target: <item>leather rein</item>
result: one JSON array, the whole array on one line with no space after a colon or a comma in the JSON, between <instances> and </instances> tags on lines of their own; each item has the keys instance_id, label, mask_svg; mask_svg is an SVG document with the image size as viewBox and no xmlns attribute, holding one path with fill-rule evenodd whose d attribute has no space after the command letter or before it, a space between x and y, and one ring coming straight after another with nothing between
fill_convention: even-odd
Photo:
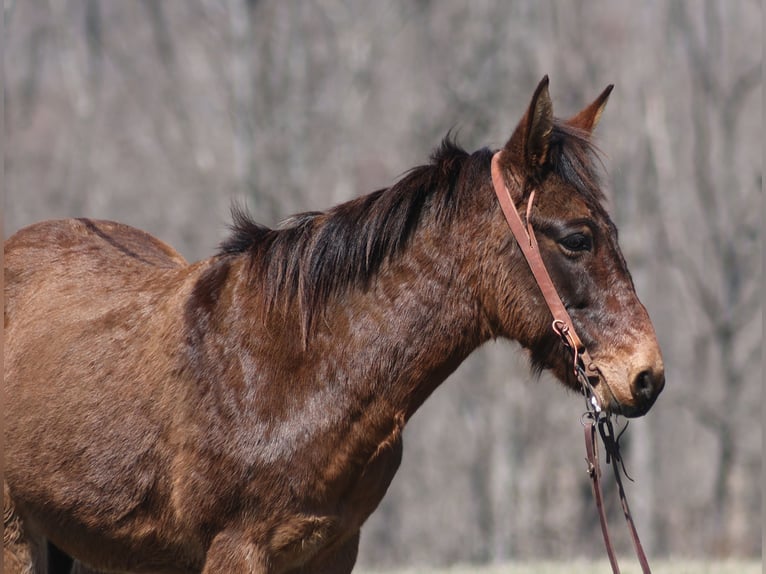
<instances>
[{"instance_id":1,"label":"leather rein","mask_svg":"<svg viewBox=\"0 0 766 574\"><path fill-rule=\"evenodd\" d=\"M621 574L609 533L601 489L601 470L598 457L597 430L604 444L608 464L612 465L622 508L643 574L651 574L647 559L636 530L628 504L620 474L620 467L624 471L624 466L619 449L619 439L623 431L616 437L609 413L603 409L595 393L591 379L597 383L600 376L598 369L576 332L574 326L542 260L530 217L534 199L534 190L530 194L526 206L525 225L522 220L501 172L500 163L501 151L492 156L491 171L493 187L507 222L533 274L553 317L552 328L572 355L574 375L581 385L586 402L586 411L581 418L585 435L587 471L590 477L607 554L614 574Z\"/></svg>"}]
</instances>

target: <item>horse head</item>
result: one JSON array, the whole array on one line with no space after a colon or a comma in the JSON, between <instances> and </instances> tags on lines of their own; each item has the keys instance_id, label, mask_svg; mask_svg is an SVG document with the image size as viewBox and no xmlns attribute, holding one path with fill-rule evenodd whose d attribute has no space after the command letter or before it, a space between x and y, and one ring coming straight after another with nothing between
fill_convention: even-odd
<instances>
[{"instance_id":1,"label":"horse head","mask_svg":"<svg viewBox=\"0 0 766 574\"><path fill-rule=\"evenodd\" d=\"M594 392L602 406L609 411L630 417L644 415L649 409L665 385L663 361L652 323L645 308L637 297L632 279L618 244L616 228L603 205L604 197L599 179L599 159L592 140L592 133L601 116L612 88L608 87L594 102L568 120L554 118L547 77L539 84L525 114L498 156L500 171L518 211L526 213L538 243L542 260L582 342L589 353L598 376L594 383ZM492 232L498 235L495 245L502 245L492 272L496 293L497 319L503 334L517 340L529 351L536 369L549 369L566 385L579 390L580 384L571 367L571 360L563 342L551 327L551 316L542 294L515 241L501 240L509 229L497 207L493 215Z\"/></svg>"}]
</instances>

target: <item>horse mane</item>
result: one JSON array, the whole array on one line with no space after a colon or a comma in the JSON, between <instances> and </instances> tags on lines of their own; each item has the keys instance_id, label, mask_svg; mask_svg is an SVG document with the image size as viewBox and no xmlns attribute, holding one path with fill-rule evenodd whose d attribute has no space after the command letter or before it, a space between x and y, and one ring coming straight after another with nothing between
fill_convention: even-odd
<instances>
[{"instance_id":1,"label":"horse mane","mask_svg":"<svg viewBox=\"0 0 766 574\"><path fill-rule=\"evenodd\" d=\"M268 309L274 308L278 303L298 299L301 311L301 321L304 337L308 337L316 315L328 300L358 286L367 286L383 263L402 252L414 232L424 221L424 213L428 212L436 221L446 221L459 212L458 182L461 169L470 156L448 136L432 155L430 163L411 169L394 185L338 205L324 212L306 212L292 216L273 229L256 223L245 209L236 206L232 210L232 234L220 246L219 255L247 254L250 258L251 278L260 282Z\"/></svg>"},{"instance_id":2,"label":"horse mane","mask_svg":"<svg viewBox=\"0 0 766 574\"><path fill-rule=\"evenodd\" d=\"M358 287L366 287L384 263L402 252L416 229L424 223L426 212L432 221L445 222L460 212L459 184L463 177L476 179L478 168L488 169L492 152L484 147L471 156L448 135L432 155L428 164L413 168L392 186L338 205L326 211L304 212L288 218L275 229L256 223L245 207L232 207L231 235L219 246L219 256L246 254L250 259L250 280L259 282L268 310L298 299L302 331L306 343L317 315L329 300ZM587 134L556 121L551 139L549 168L584 195L589 203L600 205L603 198L594 166L595 150ZM469 175L460 176L467 163L473 166Z\"/></svg>"}]
</instances>

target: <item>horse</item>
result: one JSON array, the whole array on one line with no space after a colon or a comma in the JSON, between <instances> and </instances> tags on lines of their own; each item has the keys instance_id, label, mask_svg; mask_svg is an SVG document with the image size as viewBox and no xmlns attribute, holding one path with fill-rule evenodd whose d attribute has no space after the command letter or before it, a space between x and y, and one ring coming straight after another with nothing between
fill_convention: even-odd
<instances>
[{"instance_id":1,"label":"horse","mask_svg":"<svg viewBox=\"0 0 766 574\"><path fill-rule=\"evenodd\" d=\"M214 256L191 265L162 241L125 224L83 218L41 222L20 230L5 242L5 394L4 555L7 572L40 572L71 560L96 571L175 573L348 573L354 568L361 526L379 504L401 462L403 428L416 410L474 349L493 338L516 340L528 351L532 370L550 370L567 388L580 389L571 367L570 351L550 327L551 313L504 219L492 186L490 166L494 154L514 203L522 209L534 191L537 200L526 215L535 232L544 264L599 372L593 390L605 411L635 418L648 412L666 382L661 353L649 315L639 300L604 203L602 162L592 137L612 87L568 120L555 117L545 76L503 149L467 152L447 136L426 164L411 169L391 186L322 211L299 214L273 229L256 223L244 209L234 209L231 233Z\"/></svg>"}]
</instances>

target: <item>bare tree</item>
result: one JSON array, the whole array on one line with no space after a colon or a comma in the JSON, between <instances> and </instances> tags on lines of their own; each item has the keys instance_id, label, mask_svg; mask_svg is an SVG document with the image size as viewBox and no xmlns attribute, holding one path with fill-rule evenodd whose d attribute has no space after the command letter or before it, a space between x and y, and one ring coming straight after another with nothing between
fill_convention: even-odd
<instances>
[{"instance_id":1,"label":"bare tree","mask_svg":"<svg viewBox=\"0 0 766 574\"><path fill-rule=\"evenodd\" d=\"M746 495L741 489L757 488L757 483L735 487L738 474L743 472L750 477L757 468L760 445L742 443L738 437L758 415L755 400L757 395L749 379L757 373L761 350L760 259L757 255L761 239L760 210L755 208L761 200L760 169L742 147L743 136L758 123L757 96L762 84L758 54L740 60L724 50L726 31L723 26L724 13L737 8L710 1L705 3L702 23L695 25L686 3L674 3L671 9L670 24L684 32L682 42L691 77L690 104L692 136L692 192L689 196L689 211L695 210L694 218L683 222L692 229L686 235L698 240L698 248L681 251L670 244L665 245L669 258L682 271L684 293L695 302L700 328L693 337L695 378L706 386L705 393L696 388L688 398L695 415L716 434L718 445L712 464L715 470L713 497L713 517L709 537L717 552L726 555L750 550L758 540L747 540L733 513L736 498ZM678 223L665 220L666 234L661 235L669 242L682 240L674 236Z\"/></svg>"},{"instance_id":2,"label":"bare tree","mask_svg":"<svg viewBox=\"0 0 766 574\"><path fill-rule=\"evenodd\" d=\"M464 147L501 146L524 110L531 90L543 74L550 73L557 116L569 116L611 82L617 86L598 130L612 212L639 294L653 317L665 355L669 383L654 410L629 429L624 452L637 482L629 487L639 528L652 554L758 554L761 435L758 431L760 318L761 140L760 8L753 0L540 3L535 1L349 2L330 0L308 3L267 0L109 2L101 0L5 1L6 183L5 234L38 219L76 215L117 219L148 229L193 259L209 255L225 232L231 198L247 199L257 219L269 225L296 211L321 208L389 184L410 167L422 163L450 128ZM365 527L360 560L365 565L503 560L515 557L601 555L580 441L578 396L564 393L549 377L533 378L519 349L504 342L481 348L427 403L406 429L404 463L380 509ZM627 550L630 541L618 530L617 546Z\"/></svg>"}]
</instances>

